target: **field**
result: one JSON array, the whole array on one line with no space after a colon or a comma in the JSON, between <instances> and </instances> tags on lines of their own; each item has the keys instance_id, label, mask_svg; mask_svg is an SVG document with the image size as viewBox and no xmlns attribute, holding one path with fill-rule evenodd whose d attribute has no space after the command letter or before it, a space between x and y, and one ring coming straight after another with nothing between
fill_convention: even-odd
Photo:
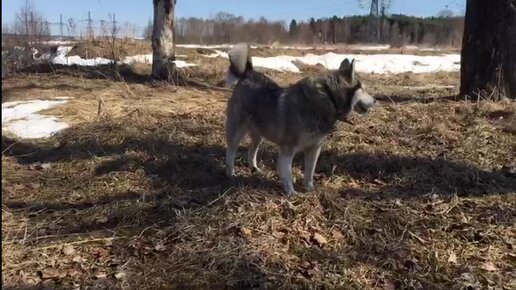
<instances>
[{"instance_id":1,"label":"field","mask_svg":"<svg viewBox=\"0 0 516 290\"><path fill-rule=\"evenodd\" d=\"M116 75L109 68L41 67L2 80L2 102L70 97L67 103L41 112L64 120L70 127L49 138L26 140L2 131L2 284L5 289L285 289L515 289L516 285L516 211L516 103L473 102L457 99L459 72L383 74L360 74L369 91L381 103L366 116L354 116L352 125L341 122L325 146L316 169L315 191L284 197L275 170L277 147L266 142L259 152L259 163L265 172L256 176L245 165L247 141L240 147L236 169L239 177L232 181L224 175L224 110L230 91L220 87L227 67L227 59L203 57L204 49L179 47L177 53L200 65L181 69L189 78L205 85L184 85L176 87L147 79L150 64L124 65ZM300 66L302 73L263 70L283 86L322 70L320 66ZM307 53L294 48L285 49L259 48L260 56ZM295 188L302 188L302 153L294 161ZM73 48L84 57L109 56L109 50ZM421 50L420 55L436 55L440 53ZM378 53L358 49L357 53Z\"/></svg>"}]
</instances>

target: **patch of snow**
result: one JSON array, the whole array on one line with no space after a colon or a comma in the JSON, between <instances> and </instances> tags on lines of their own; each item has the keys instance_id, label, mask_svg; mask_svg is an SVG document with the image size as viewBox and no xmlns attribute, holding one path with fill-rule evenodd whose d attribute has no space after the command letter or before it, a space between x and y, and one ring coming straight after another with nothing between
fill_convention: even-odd
<instances>
[{"instance_id":1,"label":"patch of snow","mask_svg":"<svg viewBox=\"0 0 516 290\"><path fill-rule=\"evenodd\" d=\"M174 62L176 66L176 67L180 68L193 66L197 66L197 65L192 63L188 63L184 61L180 60L175 60Z\"/></svg>"},{"instance_id":2,"label":"patch of snow","mask_svg":"<svg viewBox=\"0 0 516 290\"><path fill-rule=\"evenodd\" d=\"M368 51L366 50L372 51L376 51L389 49L392 46L388 45L350 45L349 47L350 49L359 50L363 50Z\"/></svg>"},{"instance_id":3,"label":"patch of snow","mask_svg":"<svg viewBox=\"0 0 516 290\"><path fill-rule=\"evenodd\" d=\"M252 57L253 66L266 68L280 71L284 71L298 73L300 72L299 68L292 63L292 57L286 56L278 56L274 57Z\"/></svg>"},{"instance_id":4,"label":"patch of snow","mask_svg":"<svg viewBox=\"0 0 516 290\"><path fill-rule=\"evenodd\" d=\"M460 71L460 54L450 54L438 56L422 56L402 54L337 54L330 52L322 55L310 54L299 57L295 57L286 55L271 57L252 57L253 65L259 67L291 72L299 72L299 69L291 62L298 61L304 64L313 66L318 64L322 65L328 69L334 70L339 68L341 62L346 58L355 59L357 72L364 73L389 74L396 74L408 72L419 73L432 73L442 71ZM219 57L228 58L227 53L219 51L205 57Z\"/></svg>"},{"instance_id":5,"label":"patch of snow","mask_svg":"<svg viewBox=\"0 0 516 290\"><path fill-rule=\"evenodd\" d=\"M431 73L441 71L456 71L460 70L460 55L454 54L439 56L423 56L400 54L375 54L371 55L355 54L345 55L341 54L329 53L322 55L317 55L309 54L303 57L296 58L300 61L308 65L313 65L320 64L329 69L335 70L339 68L341 62L346 58L355 59L357 72L367 73L388 74L397 74L406 72L421 73Z\"/></svg>"},{"instance_id":6,"label":"patch of snow","mask_svg":"<svg viewBox=\"0 0 516 290\"><path fill-rule=\"evenodd\" d=\"M190 44L177 44L176 47L189 48L198 48L213 49L217 49L230 48L234 46L230 44L211 45Z\"/></svg>"},{"instance_id":7,"label":"patch of snow","mask_svg":"<svg viewBox=\"0 0 516 290\"><path fill-rule=\"evenodd\" d=\"M52 60L52 63L57 64L66 65L91 66L108 65L113 63L113 61L109 59L105 58L99 57L92 59L84 59L76 55L67 57L62 55L57 57Z\"/></svg>"},{"instance_id":8,"label":"patch of snow","mask_svg":"<svg viewBox=\"0 0 516 290\"><path fill-rule=\"evenodd\" d=\"M49 41L45 41L41 42L44 44L53 45L64 45L62 46L73 44L76 42L74 41L69 41L55 40L51 40Z\"/></svg>"},{"instance_id":9,"label":"patch of snow","mask_svg":"<svg viewBox=\"0 0 516 290\"><path fill-rule=\"evenodd\" d=\"M209 58L214 58L219 57L228 58L228 54L229 53L218 50L215 49L215 52L209 55L202 55Z\"/></svg>"},{"instance_id":10,"label":"patch of snow","mask_svg":"<svg viewBox=\"0 0 516 290\"><path fill-rule=\"evenodd\" d=\"M140 63L146 63L151 64L152 62L152 54L138 54L140 55L129 56L125 57L123 61L121 61L125 64L129 64Z\"/></svg>"},{"instance_id":11,"label":"patch of snow","mask_svg":"<svg viewBox=\"0 0 516 290\"><path fill-rule=\"evenodd\" d=\"M84 59L77 55L71 56L66 55L72 50L73 46L59 46L56 51L57 52L51 53L49 52L42 55L38 60L48 61L54 64L66 65L91 66L108 65L113 63L113 60L99 57L91 59ZM152 63L152 54L142 54L138 55L130 56L125 57L121 63L127 64L142 63ZM184 61L180 60L176 60L175 62L178 68L179 67L195 66L197 64L188 63Z\"/></svg>"},{"instance_id":12,"label":"patch of snow","mask_svg":"<svg viewBox=\"0 0 516 290\"><path fill-rule=\"evenodd\" d=\"M310 50L314 49L314 46L279 46L278 48L284 49L301 50Z\"/></svg>"},{"instance_id":13,"label":"patch of snow","mask_svg":"<svg viewBox=\"0 0 516 290\"><path fill-rule=\"evenodd\" d=\"M12 133L21 138L43 138L52 136L55 133L69 126L55 117L38 114L36 113L43 110L55 107L66 103L65 97L62 97L61 100L41 100L21 101L7 102L2 104L2 128Z\"/></svg>"},{"instance_id":14,"label":"patch of snow","mask_svg":"<svg viewBox=\"0 0 516 290\"><path fill-rule=\"evenodd\" d=\"M128 56L124 58L123 63L126 64L142 63L146 63L151 64L153 59L153 58L152 54L145 54L147 55L139 54L141 55ZM186 62L182 60L176 60L173 62L177 65L176 66L180 68L185 67L196 66L196 64Z\"/></svg>"}]
</instances>

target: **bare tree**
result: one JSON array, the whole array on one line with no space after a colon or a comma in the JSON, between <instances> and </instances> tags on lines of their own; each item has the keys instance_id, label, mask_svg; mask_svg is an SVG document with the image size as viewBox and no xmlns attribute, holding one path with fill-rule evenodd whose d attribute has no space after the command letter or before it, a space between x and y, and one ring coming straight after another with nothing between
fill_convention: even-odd
<instances>
[{"instance_id":1,"label":"bare tree","mask_svg":"<svg viewBox=\"0 0 516 290\"><path fill-rule=\"evenodd\" d=\"M38 40L41 36L50 34L48 23L44 18L41 13L36 10L34 5L31 0L26 0L24 4L16 14L15 17L15 32L26 36L29 42Z\"/></svg>"},{"instance_id":2,"label":"bare tree","mask_svg":"<svg viewBox=\"0 0 516 290\"><path fill-rule=\"evenodd\" d=\"M30 0L26 0L15 15L14 32L23 36L22 40L24 47L23 53L17 58L17 63L16 67L20 68L27 65L31 65L33 61L33 49L39 49L42 38L50 34L49 22L37 11L32 1Z\"/></svg>"},{"instance_id":3,"label":"bare tree","mask_svg":"<svg viewBox=\"0 0 516 290\"><path fill-rule=\"evenodd\" d=\"M111 20L111 26L109 29L108 42L110 46L112 56L113 64L116 66L117 61L119 56L118 54L118 50L116 46L117 42L117 37L120 30L120 28L117 24L116 19L114 14L109 14L108 16ZM122 44L119 45L122 46Z\"/></svg>"},{"instance_id":4,"label":"bare tree","mask_svg":"<svg viewBox=\"0 0 516 290\"><path fill-rule=\"evenodd\" d=\"M174 24L175 10L176 0L153 0L154 10L154 17L152 39L153 56L152 73L153 77L173 82L176 74L175 59L175 38L174 33L175 29Z\"/></svg>"},{"instance_id":5,"label":"bare tree","mask_svg":"<svg viewBox=\"0 0 516 290\"><path fill-rule=\"evenodd\" d=\"M462 45L461 68L461 94L470 96L474 99L491 96L496 99L503 99L507 98L516 99L516 0L481 1L468 0L466 6L465 26Z\"/></svg>"},{"instance_id":6,"label":"bare tree","mask_svg":"<svg viewBox=\"0 0 516 290\"><path fill-rule=\"evenodd\" d=\"M149 19L147 24L144 29L143 34L142 36L146 39L151 41L153 29L153 23L151 19Z\"/></svg>"}]
</instances>

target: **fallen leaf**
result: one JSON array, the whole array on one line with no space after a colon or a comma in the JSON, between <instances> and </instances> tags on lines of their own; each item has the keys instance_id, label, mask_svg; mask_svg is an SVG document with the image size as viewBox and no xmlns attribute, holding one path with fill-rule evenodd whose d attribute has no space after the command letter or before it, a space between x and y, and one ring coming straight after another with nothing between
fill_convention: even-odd
<instances>
[{"instance_id":1,"label":"fallen leaf","mask_svg":"<svg viewBox=\"0 0 516 290\"><path fill-rule=\"evenodd\" d=\"M67 272L67 276L72 277L70 278L74 278L76 279L82 275L82 272L76 269L69 269Z\"/></svg>"},{"instance_id":2,"label":"fallen leaf","mask_svg":"<svg viewBox=\"0 0 516 290\"><path fill-rule=\"evenodd\" d=\"M114 277L119 280L123 279L124 277L125 279L126 274L123 272L118 272L114 274Z\"/></svg>"},{"instance_id":3,"label":"fallen leaf","mask_svg":"<svg viewBox=\"0 0 516 290\"><path fill-rule=\"evenodd\" d=\"M68 245L64 246L63 250L63 254L66 255L71 255L75 253L75 250L73 246L71 245Z\"/></svg>"},{"instance_id":4,"label":"fallen leaf","mask_svg":"<svg viewBox=\"0 0 516 290\"><path fill-rule=\"evenodd\" d=\"M98 248L95 253L95 256L100 260L104 260L107 256L108 258L108 254L109 254L107 249L102 248Z\"/></svg>"},{"instance_id":5,"label":"fallen leaf","mask_svg":"<svg viewBox=\"0 0 516 290\"><path fill-rule=\"evenodd\" d=\"M347 188L349 189L345 189L342 193L343 197L349 199L356 198L360 198L365 196L366 194L363 190L352 188Z\"/></svg>"},{"instance_id":6,"label":"fallen leaf","mask_svg":"<svg viewBox=\"0 0 516 290\"><path fill-rule=\"evenodd\" d=\"M97 271L99 272L95 272L92 276L94 277L92 278L98 279L102 279L107 277L107 273L104 271Z\"/></svg>"},{"instance_id":7,"label":"fallen leaf","mask_svg":"<svg viewBox=\"0 0 516 290\"><path fill-rule=\"evenodd\" d=\"M66 276L66 274L58 269L57 269L50 267L45 267L41 272L41 278L44 279L56 279L61 278Z\"/></svg>"},{"instance_id":8,"label":"fallen leaf","mask_svg":"<svg viewBox=\"0 0 516 290\"><path fill-rule=\"evenodd\" d=\"M280 239L284 238L286 234L282 232L275 232L271 234L275 237L275 238Z\"/></svg>"},{"instance_id":9,"label":"fallen leaf","mask_svg":"<svg viewBox=\"0 0 516 290\"><path fill-rule=\"evenodd\" d=\"M166 250L166 246L165 246L161 244L157 244L154 248L154 250L159 251L164 251Z\"/></svg>"},{"instance_id":10,"label":"fallen leaf","mask_svg":"<svg viewBox=\"0 0 516 290\"><path fill-rule=\"evenodd\" d=\"M487 262L483 263L480 267L481 269L491 272L496 271L499 269L491 262Z\"/></svg>"},{"instance_id":11,"label":"fallen leaf","mask_svg":"<svg viewBox=\"0 0 516 290\"><path fill-rule=\"evenodd\" d=\"M335 239L339 240L343 238L343 234L338 230L332 230L332 232L331 232L334 239Z\"/></svg>"},{"instance_id":12,"label":"fallen leaf","mask_svg":"<svg viewBox=\"0 0 516 290\"><path fill-rule=\"evenodd\" d=\"M327 242L326 238L319 234L320 233L315 233L313 236L313 240L320 246L321 246L327 243Z\"/></svg>"},{"instance_id":13,"label":"fallen leaf","mask_svg":"<svg viewBox=\"0 0 516 290\"><path fill-rule=\"evenodd\" d=\"M245 237L250 237L252 233L251 230L245 227L241 227L240 230L241 235Z\"/></svg>"},{"instance_id":14,"label":"fallen leaf","mask_svg":"<svg viewBox=\"0 0 516 290\"><path fill-rule=\"evenodd\" d=\"M310 262L308 261L304 261L299 265L303 268L308 269L312 267Z\"/></svg>"},{"instance_id":15,"label":"fallen leaf","mask_svg":"<svg viewBox=\"0 0 516 290\"><path fill-rule=\"evenodd\" d=\"M72 261L80 264L86 261L85 259L80 256L74 256L74 259L73 257Z\"/></svg>"},{"instance_id":16,"label":"fallen leaf","mask_svg":"<svg viewBox=\"0 0 516 290\"><path fill-rule=\"evenodd\" d=\"M388 280L383 280L383 289L386 290L394 290L396 289L395 284Z\"/></svg>"},{"instance_id":17,"label":"fallen leaf","mask_svg":"<svg viewBox=\"0 0 516 290\"><path fill-rule=\"evenodd\" d=\"M457 257L455 253L453 252L452 252L449 257L448 260L448 262L453 264L457 264Z\"/></svg>"},{"instance_id":18,"label":"fallen leaf","mask_svg":"<svg viewBox=\"0 0 516 290\"><path fill-rule=\"evenodd\" d=\"M96 219L96 223L97 223L101 224L106 223L108 222L108 218L106 217L100 217Z\"/></svg>"}]
</instances>

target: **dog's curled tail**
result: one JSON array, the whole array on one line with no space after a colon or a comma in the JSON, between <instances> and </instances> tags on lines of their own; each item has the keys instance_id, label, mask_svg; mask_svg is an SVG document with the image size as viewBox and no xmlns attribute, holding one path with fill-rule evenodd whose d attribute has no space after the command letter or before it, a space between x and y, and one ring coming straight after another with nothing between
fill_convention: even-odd
<instances>
[{"instance_id":1,"label":"dog's curled tail","mask_svg":"<svg viewBox=\"0 0 516 290\"><path fill-rule=\"evenodd\" d=\"M227 74L226 81L226 86L230 87L235 84L238 80L245 78L246 73L253 70L252 63L252 59L250 53L250 47L248 43L241 43L234 45L228 53L230 64Z\"/></svg>"}]
</instances>

